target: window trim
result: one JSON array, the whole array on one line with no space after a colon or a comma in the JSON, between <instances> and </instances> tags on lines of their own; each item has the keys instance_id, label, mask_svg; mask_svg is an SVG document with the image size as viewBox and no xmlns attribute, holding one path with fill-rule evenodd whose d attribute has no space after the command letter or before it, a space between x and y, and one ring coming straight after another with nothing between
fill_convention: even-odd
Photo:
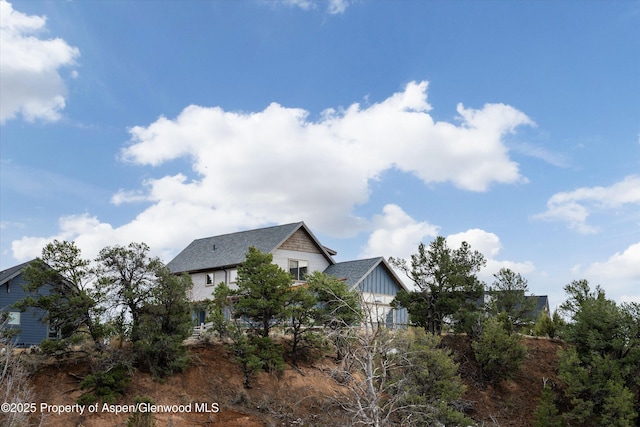
<instances>
[{"instance_id":1,"label":"window trim","mask_svg":"<svg viewBox=\"0 0 640 427\"><path fill-rule=\"evenodd\" d=\"M7 325L20 326L21 324L21 312L17 311L9 311L8 314Z\"/></svg>"},{"instance_id":2,"label":"window trim","mask_svg":"<svg viewBox=\"0 0 640 427\"><path fill-rule=\"evenodd\" d=\"M301 259L289 258L288 261L288 268L289 272L295 281L301 282L306 280L306 278L309 274L309 261ZM295 268L296 269L298 274L295 274L291 271L293 270L292 266L292 262L295 262L299 264ZM300 271L303 267L305 271L301 276ZM305 265L301 267L299 263L304 263Z\"/></svg>"}]
</instances>

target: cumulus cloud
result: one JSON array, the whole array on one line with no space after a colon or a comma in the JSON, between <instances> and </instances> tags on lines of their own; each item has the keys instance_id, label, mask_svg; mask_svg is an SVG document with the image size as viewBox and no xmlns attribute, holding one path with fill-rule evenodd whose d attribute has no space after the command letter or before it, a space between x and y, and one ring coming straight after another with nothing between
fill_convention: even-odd
<instances>
[{"instance_id":1,"label":"cumulus cloud","mask_svg":"<svg viewBox=\"0 0 640 427\"><path fill-rule=\"evenodd\" d=\"M364 249L360 254L361 257L388 256L409 260L411 255L416 253L418 245L422 242L428 245L439 233L439 227L430 223L417 221L410 216L397 205L389 204L384 207L381 215L374 216L372 223L372 232ZM480 229L471 229L464 232L453 234L446 236L448 246L452 248L458 248L463 241L468 243L473 250L477 250L484 255L487 260L487 264L478 274L479 278L489 284L494 280L493 274L497 273L501 268L507 268L524 275L534 272L535 268L531 261L517 262L505 260L498 260L497 257L502 247L502 243L497 235ZM403 274L399 274L408 286L412 286Z\"/></svg>"},{"instance_id":2,"label":"cumulus cloud","mask_svg":"<svg viewBox=\"0 0 640 427\"><path fill-rule=\"evenodd\" d=\"M309 119L310 114L302 109L287 108L275 103L258 112L228 112L219 107L188 106L174 119L162 117L147 126L137 126L130 129L131 141L121 150L121 159L134 165L158 166L179 159L190 161L192 171L147 179L141 188L119 190L110 200L115 204L142 202L146 207L133 221L115 228L100 221L85 233L107 233L111 239L95 239L111 243L142 240L165 251L176 250L193 238L241 229L303 220L320 233L346 237L371 229L372 223L381 230L372 236L368 251L373 254L385 230L395 221L399 252L405 244L400 235L416 232L431 236L436 228L426 223L413 223L400 208L388 205L380 216L371 220L356 216L356 209L369 201L371 182L380 179L384 172L392 168L417 176L426 184L449 182L462 190L485 191L494 183L516 183L524 181L517 164L510 159L502 137L519 126L533 123L525 115L512 107L500 104L488 104L478 111L459 106L460 121L455 124L434 121L429 112L432 108L427 101L427 82L412 82L399 92L378 103L363 107L358 104L324 111L316 122ZM84 222L87 218L73 217L68 220ZM16 243L25 246L29 240Z\"/></svg>"},{"instance_id":3,"label":"cumulus cloud","mask_svg":"<svg viewBox=\"0 0 640 427\"><path fill-rule=\"evenodd\" d=\"M498 272L501 268L508 268L524 276L535 271L535 266L531 261L518 262L496 259L502 247L502 243L496 234L479 229L471 229L464 232L453 234L447 236L447 242L450 247L454 248L458 248L462 242L467 242L470 246L472 250L476 250L483 254L487 261L485 268L479 272L478 277L490 285L494 279L493 275Z\"/></svg>"},{"instance_id":4,"label":"cumulus cloud","mask_svg":"<svg viewBox=\"0 0 640 427\"><path fill-rule=\"evenodd\" d=\"M604 262L595 262L588 266L585 271L586 275L605 285L608 281L616 282L622 280L630 282L633 281L640 284L640 242L631 245L622 252L617 252Z\"/></svg>"},{"instance_id":5,"label":"cumulus cloud","mask_svg":"<svg viewBox=\"0 0 640 427\"><path fill-rule=\"evenodd\" d=\"M412 218L400 207L394 204L389 204L383 207L383 214L374 216L372 223L373 232L370 235L366 245L359 255L364 258L378 256L392 257L408 259L410 255L416 252L418 246L426 237L433 238L437 236L439 228L427 222L419 222Z\"/></svg>"},{"instance_id":6,"label":"cumulus cloud","mask_svg":"<svg viewBox=\"0 0 640 427\"><path fill-rule=\"evenodd\" d=\"M574 276L586 279L594 285L600 285L605 291L608 297L621 302L640 302L640 290L637 285L640 283L640 242L631 245L620 252L616 252L607 259L603 261L597 261L590 264L584 268L580 265L574 266L571 271Z\"/></svg>"},{"instance_id":7,"label":"cumulus cloud","mask_svg":"<svg viewBox=\"0 0 640 427\"><path fill-rule=\"evenodd\" d=\"M308 218L328 230L328 223L337 217L351 219L343 223L343 228L352 230L355 218L350 217L355 206L365 203L369 196L369 183L391 167L419 177L425 183L449 182L463 190L486 191L492 183L515 183L524 181L517 164L510 159L501 138L518 126L532 123L524 114L507 105L489 104L478 110L459 108L461 125L434 121L428 112L432 108L427 102L427 82L412 82L402 91L379 103L363 108L358 103L340 111L326 110L318 121L311 121L306 110L289 108L273 103L262 111L253 113L228 112L219 107L207 108L193 105L186 108L173 120L162 117L150 125L133 127L131 143L122 150L122 158L134 164L156 166L180 158L188 158L196 175L193 180L181 175L146 180L145 193L149 201L170 200L186 200L215 209L227 209L263 213L265 221L280 222L298 218ZM124 190L113 199L119 203L140 199L140 192Z\"/></svg>"},{"instance_id":8,"label":"cumulus cloud","mask_svg":"<svg viewBox=\"0 0 640 427\"><path fill-rule=\"evenodd\" d=\"M537 219L566 222L570 228L582 234L593 234L599 231L598 227L587 224L587 219L592 211L618 208L626 204L640 204L640 176L631 175L608 187L583 187L570 192L562 192L554 195L547 201L547 211L533 217Z\"/></svg>"},{"instance_id":9,"label":"cumulus cloud","mask_svg":"<svg viewBox=\"0 0 640 427\"><path fill-rule=\"evenodd\" d=\"M80 51L60 38L50 39L41 39L36 36L45 30L46 18L39 16L30 16L15 10L9 2L0 0L0 38L3 44L0 53L0 123L4 123L20 114L28 123L37 120L54 121L60 119L60 112L65 106L66 87L59 70L62 67L74 65Z\"/></svg>"}]
</instances>

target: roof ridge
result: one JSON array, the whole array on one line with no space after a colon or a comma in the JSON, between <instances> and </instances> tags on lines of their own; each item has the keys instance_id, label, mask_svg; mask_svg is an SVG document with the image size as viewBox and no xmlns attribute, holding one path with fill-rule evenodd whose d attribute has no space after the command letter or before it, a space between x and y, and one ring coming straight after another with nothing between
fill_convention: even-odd
<instances>
[{"instance_id":1,"label":"roof ridge","mask_svg":"<svg viewBox=\"0 0 640 427\"><path fill-rule=\"evenodd\" d=\"M376 256L378 257L373 257L367 258L357 259L345 261L337 261L336 264L348 263L355 262L371 261L372 260L384 259L384 257L382 256Z\"/></svg>"},{"instance_id":2,"label":"roof ridge","mask_svg":"<svg viewBox=\"0 0 640 427\"><path fill-rule=\"evenodd\" d=\"M213 238L218 237L231 236L231 235L258 231L290 226L295 225L303 224L303 221L294 222L290 223L257 228L242 230L227 233L219 234L201 238L195 239L194 241L204 240Z\"/></svg>"}]
</instances>

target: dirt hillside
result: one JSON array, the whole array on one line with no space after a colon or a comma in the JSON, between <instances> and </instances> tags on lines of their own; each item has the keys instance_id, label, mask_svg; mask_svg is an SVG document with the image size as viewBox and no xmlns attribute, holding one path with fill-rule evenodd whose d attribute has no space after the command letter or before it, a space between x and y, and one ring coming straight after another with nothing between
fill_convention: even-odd
<instances>
[{"instance_id":1,"label":"dirt hillside","mask_svg":"<svg viewBox=\"0 0 640 427\"><path fill-rule=\"evenodd\" d=\"M329 375L334 362L329 357L316 364L298 369L290 367L279 377L264 373L259 376L251 389L244 389L242 374L233 357L222 345L191 346L192 364L184 373L173 376L162 383L154 381L148 374L136 373L119 405L132 405L136 397L148 397L157 405L174 405L166 413L154 409L156 426L296 426L348 425L348 419L340 408L337 397L344 391ZM531 416L541 392L544 378L557 385L557 351L561 344L550 340L538 339L524 339L529 351L521 371L512 379L493 387L481 383L479 370L474 361L468 340L464 337L448 336L442 342L454 350L455 357L460 364L460 372L467 386L465 398L469 416L485 426L522 427L531 425ZM39 369L33 380L38 402L53 405L73 405L82 392L78 387L79 379L90 371L84 362L70 360L63 363L50 363ZM99 406L92 414L86 407L82 415L72 406L65 407L62 414L48 413L44 425L55 427L83 426L87 427L126 426L130 413L114 414L114 408Z\"/></svg>"}]
</instances>

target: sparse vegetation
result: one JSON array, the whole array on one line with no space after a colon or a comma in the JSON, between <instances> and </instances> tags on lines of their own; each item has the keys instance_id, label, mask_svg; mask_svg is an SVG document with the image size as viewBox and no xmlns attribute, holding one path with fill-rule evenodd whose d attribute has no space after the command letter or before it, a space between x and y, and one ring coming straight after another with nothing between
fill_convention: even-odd
<instances>
[{"instance_id":1,"label":"sparse vegetation","mask_svg":"<svg viewBox=\"0 0 640 427\"><path fill-rule=\"evenodd\" d=\"M296 405L277 403L271 395L268 405L278 405L279 409L265 407L267 401L249 397L262 371L283 379L289 362L300 375L310 361L334 364L330 370L340 402L317 396L319 406L343 409L334 418L369 425L470 425L475 401L463 400L466 386L491 388L493 394L510 382L524 381L519 369L528 362L520 331L531 330L531 308L525 300L526 279L507 269L496 275L496 295L484 312L473 300L480 283L474 274L484 261L465 244L452 251L439 239L427 249L424 245L411 263L395 262L423 286L419 292L400 294L394 303L407 308L418 327L403 331L387 330L383 319L375 319L376 309L360 300L360 294L334 278L316 272L309 275L305 286L293 287L290 275L271 263L271 257L252 248L237 278L241 289L234 291L220 284L207 308L216 332L234 356L246 391L238 405L260 402L261 413L314 425L309 418L294 418ZM93 367L79 384L78 403L115 402L125 396L136 367L160 379L186 370L189 359L183 340L191 334L191 315L187 292L191 285L189 276L173 276L158 260L147 255L149 248L142 243L104 249L91 269L71 243L54 242L42 254L48 265L37 263L28 275L34 290L50 279L58 280L58 290L43 299L29 298L17 305L22 309L33 305L57 313L74 304L74 318L49 319L62 330L62 339L43 342L38 358L70 352L72 343L83 343L83 361ZM562 337L565 341L538 340L562 348L556 362L558 388L538 386L529 417L534 426L638 426L640 403L640 304L619 304L607 299L601 288L593 289L582 279L566 285L567 301L560 307L567 321L557 312L540 316L533 328L537 336ZM31 399L27 370L10 349L10 328L2 328L3 338L9 345L3 353L1 392L9 399ZM443 346L439 333L449 323L454 331L474 332L454 338L470 349L453 352ZM128 425L151 426L154 419L132 413ZM519 404L515 395L504 399L501 411L514 412ZM126 341L117 348L105 345L108 332ZM3 414L6 425L29 425L27 421ZM93 274L100 285L94 291L85 288L88 275ZM330 343L337 357L327 357ZM493 413L482 419L497 421ZM110 315L105 323L97 314Z\"/></svg>"},{"instance_id":2,"label":"sparse vegetation","mask_svg":"<svg viewBox=\"0 0 640 427\"><path fill-rule=\"evenodd\" d=\"M137 411L130 415L127 421L127 427L156 427L155 418L154 413L147 411L141 412ZM153 404L154 400L147 396L136 396L134 399L134 404Z\"/></svg>"}]
</instances>

